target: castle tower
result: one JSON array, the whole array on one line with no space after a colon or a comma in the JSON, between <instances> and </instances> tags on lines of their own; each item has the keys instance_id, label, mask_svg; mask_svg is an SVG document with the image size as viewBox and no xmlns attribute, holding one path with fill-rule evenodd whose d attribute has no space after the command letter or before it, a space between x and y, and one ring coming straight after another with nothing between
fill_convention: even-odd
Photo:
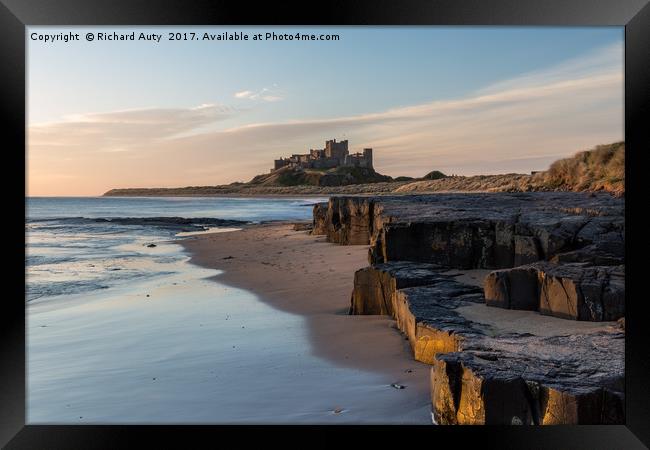
<instances>
[{"instance_id":1,"label":"castle tower","mask_svg":"<svg viewBox=\"0 0 650 450\"><path fill-rule=\"evenodd\" d=\"M366 167L369 168L373 169L373 152L372 148L364 148L363 151L363 156L366 162Z\"/></svg>"},{"instance_id":2,"label":"castle tower","mask_svg":"<svg viewBox=\"0 0 650 450\"><path fill-rule=\"evenodd\" d=\"M344 164L345 158L348 154L348 142L347 140L336 142L336 138L332 140L327 140L325 144L325 156L328 158L336 158L339 160L339 164Z\"/></svg>"}]
</instances>

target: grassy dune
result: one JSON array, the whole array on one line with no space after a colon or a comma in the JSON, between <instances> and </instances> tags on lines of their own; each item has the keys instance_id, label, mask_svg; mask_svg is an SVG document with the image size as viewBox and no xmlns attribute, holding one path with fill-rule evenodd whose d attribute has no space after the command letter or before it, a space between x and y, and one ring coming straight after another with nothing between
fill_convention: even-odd
<instances>
[{"instance_id":1,"label":"grassy dune","mask_svg":"<svg viewBox=\"0 0 650 450\"><path fill-rule=\"evenodd\" d=\"M625 142L619 142L612 144L598 146L594 149L577 153L571 158L562 159L555 162L551 165L548 171L544 172L537 177L543 185L553 189L579 191L585 190L592 191L603 190L619 194L625 193Z\"/></svg>"},{"instance_id":2,"label":"grassy dune","mask_svg":"<svg viewBox=\"0 0 650 450\"><path fill-rule=\"evenodd\" d=\"M396 188L395 193L464 191L509 192L548 191L556 190L565 191L606 191L618 195L623 195L625 190L625 145L623 141L611 144L598 146L593 149L577 153L572 157L555 161L548 170L533 175L517 174L466 176L454 176L431 180L416 181Z\"/></svg>"}]
</instances>

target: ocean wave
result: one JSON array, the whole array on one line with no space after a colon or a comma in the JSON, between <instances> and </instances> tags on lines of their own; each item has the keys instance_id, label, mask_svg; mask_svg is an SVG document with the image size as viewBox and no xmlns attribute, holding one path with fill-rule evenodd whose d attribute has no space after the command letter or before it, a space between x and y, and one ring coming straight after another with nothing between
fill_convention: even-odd
<instances>
[{"instance_id":1,"label":"ocean wave","mask_svg":"<svg viewBox=\"0 0 650 450\"><path fill-rule=\"evenodd\" d=\"M82 217L61 217L27 218L28 229L34 230L34 224L47 224L38 228L47 227L48 230L63 229L70 225L91 225L95 224L104 225L147 226L184 231L193 231L199 229L206 229L206 227L226 227L239 226L250 222L242 220L201 217L191 218L172 216L160 216L156 217L98 217L94 218Z\"/></svg>"},{"instance_id":2,"label":"ocean wave","mask_svg":"<svg viewBox=\"0 0 650 450\"><path fill-rule=\"evenodd\" d=\"M180 246L170 245L186 232L201 232L212 229L239 228L254 221L303 219L311 215L311 203L322 199L298 198L288 199L155 199L81 198L29 199L25 228L26 236L26 265L27 301L77 294L85 296L95 291L119 287L138 280L161 275L178 273L187 257Z\"/></svg>"},{"instance_id":3,"label":"ocean wave","mask_svg":"<svg viewBox=\"0 0 650 450\"><path fill-rule=\"evenodd\" d=\"M36 266L54 264L61 264L71 262L77 259L73 256L60 256L38 255L27 255L25 258L25 264L28 266Z\"/></svg>"}]
</instances>

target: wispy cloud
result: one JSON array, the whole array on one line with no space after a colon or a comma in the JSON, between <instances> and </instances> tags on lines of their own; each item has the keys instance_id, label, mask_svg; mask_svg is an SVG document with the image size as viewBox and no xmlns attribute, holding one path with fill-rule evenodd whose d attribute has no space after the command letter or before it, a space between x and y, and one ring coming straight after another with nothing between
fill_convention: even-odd
<instances>
[{"instance_id":1,"label":"wispy cloud","mask_svg":"<svg viewBox=\"0 0 650 450\"><path fill-rule=\"evenodd\" d=\"M539 87L553 82L582 79L597 74L621 74L623 69L622 65L624 48L622 42L617 42L604 47L598 48L578 58L571 59L551 67L523 74L519 76L493 84L480 91L486 93L504 91L523 87L528 88Z\"/></svg>"},{"instance_id":2,"label":"wispy cloud","mask_svg":"<svg viewBox=\"0 0 650 450\"><path fill-rule=\"evenodd\" d=\"M375 166L379 171L393 175L419 176L433 169L460 174L519 172L542 169L555 159L600 143L623 139L623 54L621 46L610 46L593 53L547 69L500 82L462 98L425 103L364 114L252 124L208 132L198 132L200 127L229 117L231 110L212 105L183 109L151 109L86 115L62 122L32 126L29 130L29 185L37 187L47 183L48 174L76 174L79 183L99 192L112 187L216 184L249 179L255 174L268 171L273 158L319 145L328 137L347 138L355 148L375 147ZM270 92L240 91L239 99L261 99ZM86 169L89 165L102 168L101 174ZM69 155L75 155L74 162L60 160ZM103 155L100 159L91 155L99 149Z\"/></svg>"},{"instance_id":3,"label":"wispy cloud","mask_svg":"<svg viewBox=\"0 0 650 450\"><path fill-rule=\"evenodd\" d=\"M69 150L77 148L87 152L100 151L120 152L144 142L153 142L168 139L230 117L237 111L233 108L221 105L203 104L195 107L185 108L148 108L73 115L60 122L31 125L29 131L30 150L45 146L64 147Z\"/></svg>"},{"instance_id":4,"label":"wispy cloud","mask_svg":"<svg viewBox=\"0 0 650 450\"><path fill-rule=\"evenodd\" d=\"M234 97L237 98L243 99L250 98L254 95L254 92L249 90L243 90L245 91L241 91L234 94Z\"/></svg>"},{"instance_id":5,"label":"wispy cloud","mask_svg":"<svg viewBox=\"0 0 650 450\"><path fill-rule=\"evenodd\" d=\"M257 91L247 90L240 91L235 93L234 96L235 98L240 99L259 100L269 102L274 102L279 101L284 99L284 97L277 89L273 88L263 88Z\"/></svg>"}]
</instances>

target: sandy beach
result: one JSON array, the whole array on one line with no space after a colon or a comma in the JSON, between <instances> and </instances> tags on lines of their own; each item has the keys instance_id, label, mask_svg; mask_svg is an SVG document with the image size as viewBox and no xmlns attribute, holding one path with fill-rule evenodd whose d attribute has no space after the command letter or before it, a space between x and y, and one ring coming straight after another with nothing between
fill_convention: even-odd
<instances>
[{"instance_id":1,"label":"sandy beach","mask_svg":"<svg viewBox=\"0 0 650 450\"><path fill-rule=\"evenodd\" d=\"M260 300L277 309L302 316L306 319L313 355L326 359L340 366L375 372L384 376L389 383L397 383L407 387L399 391L404 398L402 405L411 410L421 410L423 417L428 417L429 379L429 367L413 359L408 342L396 328L394 320L384 316L348 316L354 271L367 265L367 246L341 246L325 242L325 236L313 236L303 231L293 231L291 223L252 226L236 232L207 234L191 237L182 242L191 255L191 262L204 267L224 271L213 278L220 283L247 290L257 295ZM395 411L395 420L399 420L400 411Z\"/></svg>"},{"instance_id":2,"label":"sandy beach","mask_svg":"<svg viewBox=\"0 0 650 450\"><path fill-rule=\"evenodd\" d=\"M52 201L33 203L28 239L30 294L27 322L28 360L28 423L35 424L231 423L272 424L431 424L427 368L411 359L407 343L388 319L380 317L346 316L355 269L366 265L364 246L346 247L323 242L323 238L293 231L290 223L247 227L242 231L220 228L202 234L73 218L39 222L38 217L51 217ZM75 217L94 212L99 218L116 211L125 216L158 215L161 209L185 217L242 217L252 222L269 220L306 221L312 206L304 200L208 200L102 199L93 200L56 200L53 207L70 210ZM200 251L186 251L181 242ZM403 385L406 389L395 389L391 383Z\"/></svg>"},{"instance_id":3,"label":"sandy beach","mask_svg":"<svg viewBox=\"0 0 650 450\"><path fill-rule=\"evenodd\" d=\"M415 360L407 338L397 329L395 321L387 316L369 315L348 315L355 271L368 266L368 247L364 245L342 245L326 242L326 236L314 236L304 231L294 231L291 223L248 226L235 232L196 235L181 242L191 254L191 262L209 269L217 269L221 272L212 278L217 282L254 293L258 299L274 308L304 317L313 355L323 358L340 367L369 371L385 377L386 383L397 383L407 387L400 391L402 403L385 419L399 420L403 408L411 413L421 411L423 416L430 412L430 366ZM457 309L465 318L490 330L490 334L532 333L538 336L561 336L607 332L617 325L613 322L571 321L539 314L534 311L519 311L488 307L483 303L471 303ZM452 269L445 272L463 283L482 287L489 270L481 269L461 270Z\"/></svg>"}]
</instances>

